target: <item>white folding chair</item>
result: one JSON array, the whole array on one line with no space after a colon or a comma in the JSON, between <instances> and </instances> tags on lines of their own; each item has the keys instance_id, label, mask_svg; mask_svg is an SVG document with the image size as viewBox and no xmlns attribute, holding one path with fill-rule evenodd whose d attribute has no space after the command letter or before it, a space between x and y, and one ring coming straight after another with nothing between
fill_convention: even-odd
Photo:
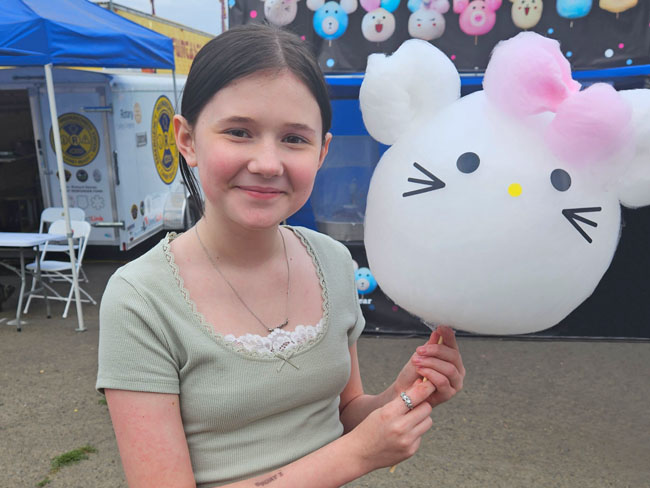
<instances>
[{"instance_id":1,"label":"white folding chair","mask_svg":"<svg viewBox=\"0 0 650 488\"><path fill-rule=\"evenodd\" d=\"M46 243L40 258L41 285L53 294L49 295L45 290L43 295L30 294L25 306L24 313L27 313L32 298L43 298L47 300L61 300L67 302L63 313L63 318L67 317L70 304L73 298L74 288L71 259L60 261L46 259L51 245ZM79 276L91 228L90 224L84 221L72 220L71 225L74 240L78 240L77 247L75 267ZM43 280L56 281L65 281L71 285L67 296L63 296ZM66 225L64 220L56 220L49 226L49 232L59 234L66 234ZM35 290L37 267L36 263L30 263L25 268L32 273L32 291ZM81 298L82 302L97 305L96 301L80 286L79 291L88 298Z\"/></svg>"},{"instance_id":2,"label":"white folding chair","mask_svg":"<svg viewBox=\"0 0 650 488\"><path fill-rule=\"evenodd\" d=\"M63 207L47 207L41 213L38 233L48 232L51 225L54 221L64 219L65 216ZM85 211L78 207L69 207L70 220L85 221ZM58 244L53 243L48 245L48 250L51 252L68 252L68 243ZM79 278L79 281L88 282L88 278L82 268ZM76 242L73 248L78 249L78 245ZM44 245L41 245L39 250L43 250Z\"/></svg>"}]
</instances>

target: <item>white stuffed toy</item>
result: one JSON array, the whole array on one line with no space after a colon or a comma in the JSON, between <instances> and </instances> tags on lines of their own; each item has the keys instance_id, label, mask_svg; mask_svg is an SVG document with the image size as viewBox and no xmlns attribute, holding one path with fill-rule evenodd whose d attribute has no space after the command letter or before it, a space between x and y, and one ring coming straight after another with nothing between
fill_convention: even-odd
<instances>
[{"instance_id":1,"label":"white stuffed toy","mask_svg":"<svg viewBox=\"0 0 650 488\"><path fill-rule=\"evenodd\" d=\"M595 84L581 91L557 42L528 31L497 45L485 73L484 89L459 99L460 77L448 57L426 41L408 40L391 56L371 54L359 96L364 120L369 133L380 142L391 145L379 162L370 183L365 220L365 243L370 269L384 292L399 305L429 324L446 324L471 332L489 334L520 334L543 330L558 323L592 294L613 258L621 229L620 204L634 208L650 204L650 90L617 91L606 83Z\"/></svg>"}]
</instances>

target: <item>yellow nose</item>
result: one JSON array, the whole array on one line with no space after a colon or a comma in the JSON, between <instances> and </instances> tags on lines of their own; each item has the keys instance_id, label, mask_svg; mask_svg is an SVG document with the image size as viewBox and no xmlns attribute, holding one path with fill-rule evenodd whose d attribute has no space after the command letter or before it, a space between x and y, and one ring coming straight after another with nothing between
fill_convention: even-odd
<instances>
[{"instance_id":1,"label":"yellow nose","mask_svg":"<svg viewBox=\"0 0 650 488\"><path fill-rule=\"evenodd\" d=\"M520 196L522 192L522 188L520 184L516 183L511 183L508 188L508 192L511 196L516 197Z\"/></svg>"}]
</instances>

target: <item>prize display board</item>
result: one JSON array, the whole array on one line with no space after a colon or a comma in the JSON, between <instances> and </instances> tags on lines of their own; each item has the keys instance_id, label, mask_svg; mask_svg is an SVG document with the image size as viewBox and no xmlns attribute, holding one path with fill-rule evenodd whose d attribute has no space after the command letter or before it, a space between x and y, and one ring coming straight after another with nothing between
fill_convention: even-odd
<instances>
[{"instance_id":1,"label":"prize display board","mask_svg":"<svg viewBox=\"0 0 650 488\"><path fill-rule=\"evenodd\" d=\"M483 72L493 49L498 42L511 37L524 30L530 30L559 41L563 52L570 61L573 71L645 65L650 64L650 2L631 0L379 0L343 0L339 2L318 0L230 0L230 26L256 22L268 22L296 33L312 46L325 73L364 72L368 55L375 53L392 53L407 39L415 37L427 40L447 54L460 72Z\"/></svg>"}]
</instances>

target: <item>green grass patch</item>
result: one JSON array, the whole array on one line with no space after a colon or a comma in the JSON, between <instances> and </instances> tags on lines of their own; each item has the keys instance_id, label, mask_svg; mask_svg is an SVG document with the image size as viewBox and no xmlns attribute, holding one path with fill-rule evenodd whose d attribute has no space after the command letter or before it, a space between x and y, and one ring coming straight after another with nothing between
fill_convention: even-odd
<instances>
[{"instance_id":1,"label":"green grass patch","mask_svg":"<svg viewBox=\"0 0 650 488\"><path fill-rule=\"evenodd\" d=\"M97 452L95 448L89 445L86 445L60 455L52 459L51 464L51 473L57 473L62 467L79 462L82 460L88 459L88 454Z\"/></svg>"},{"instance_id":2,"label":"green grass patch","mask_svg":"<svg viewBox=\"0 0 650 488\"><path fill-rule=\"evenodd\" d=\"M36 486L39 488L41 488L45 486L51 482L51 481L47 476L46 478L39 482Z\"/></svg>"},{"instance_id":3,"label":"green grass patch","mask_svg":"<svg viewBox=\"0 0 650 488\"><path fill-rule=\"evenodd\" d=\"M98 400L98 404L102 405L107 406L107 402L105 397L103 397Z\"/></svg>"}]
</instances>

